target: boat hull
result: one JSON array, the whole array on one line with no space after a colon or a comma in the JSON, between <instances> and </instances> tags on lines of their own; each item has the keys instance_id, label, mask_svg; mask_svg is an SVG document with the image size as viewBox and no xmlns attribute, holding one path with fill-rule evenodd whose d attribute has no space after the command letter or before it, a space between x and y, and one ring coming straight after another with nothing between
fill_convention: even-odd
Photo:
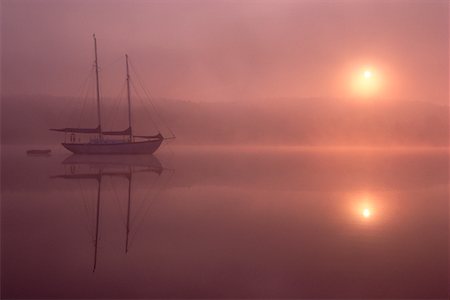
<instances>
[{"instance_id":1,"label":"boat hull","mask_svg":"<svg viewBox=\"0 0 450 300\"><path fill-rule=\"evenodd\" d=\"M155 152L160 146L163 140L161 138L157 140L153 140L138 142L129 142L108 144L108 143L103 144L99 143L61 143L65 148L73 153L78 154L151 154Z\"/></svg>"}]
</instances>

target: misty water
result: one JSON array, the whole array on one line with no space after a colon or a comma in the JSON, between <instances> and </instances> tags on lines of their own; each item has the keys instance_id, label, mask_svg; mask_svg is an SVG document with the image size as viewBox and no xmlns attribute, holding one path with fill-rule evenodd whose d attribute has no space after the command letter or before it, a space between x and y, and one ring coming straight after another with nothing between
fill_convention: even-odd
<instances>
[{"instance_id":1,"label":"misty water","mask_svg":"<svg viewBox=\"0 0 450 300\"><path fill-rule=\"evenodd\" d=\"M446 298L448 287L448 149L309 149L262 147L164 147L154 156L87 157L70 155L56 146L58 150L49 156L27 156L23 147L2 147L2 170L1 287L4 298L350 298Z\"/></svg>"}]
</instances>

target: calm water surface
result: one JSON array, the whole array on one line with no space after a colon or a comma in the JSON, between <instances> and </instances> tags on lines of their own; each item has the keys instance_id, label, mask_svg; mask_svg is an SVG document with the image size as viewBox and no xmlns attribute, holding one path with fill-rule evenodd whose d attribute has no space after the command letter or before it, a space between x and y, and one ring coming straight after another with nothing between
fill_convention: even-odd
<instances>
[{"instance_id":1,"label":"calm water surface","mask_svg":"<svg viewBox=\"0 0 450 300\"><path fill-rule=\"evenodd\" d=\"M26 156L25 149L3 147L2 162L1 288L3 298L446 298L448 291L448 153L444 151L304 151L262 148L242 149L173 147L171 151L162 151L154 157L79 157L60 152L48 157Z\"/></svg>"}]
</instances>

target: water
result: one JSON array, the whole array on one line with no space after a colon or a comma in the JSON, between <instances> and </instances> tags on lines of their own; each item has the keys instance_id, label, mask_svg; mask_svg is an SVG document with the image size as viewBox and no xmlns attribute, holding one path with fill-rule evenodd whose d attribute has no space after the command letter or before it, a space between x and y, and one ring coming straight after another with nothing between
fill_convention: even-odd
<instances>
[{"instance_id":1,"label":"water","mask_svg":"<svg viewBox=\"0 0 450 300\"><path fill-rule=\"evenodd\" d=\"M2 247L1 284L3 298L446 298L448 291L448 154L446 150L349 150L212 147L174 147L172 152L162 151L152 158L81 158L58 152L49 157L27 157L24 149L11 149L4 147L2 162Z\"/></svg>"}]
</instances>

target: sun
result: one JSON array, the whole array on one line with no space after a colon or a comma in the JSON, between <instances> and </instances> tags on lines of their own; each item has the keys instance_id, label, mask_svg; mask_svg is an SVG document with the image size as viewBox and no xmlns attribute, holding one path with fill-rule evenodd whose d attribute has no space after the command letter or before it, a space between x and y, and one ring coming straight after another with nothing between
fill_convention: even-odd
<instances>
[{"instance_id":1,"label":"sun","mask_svg":"<svg viewBox=\"0 0 450 300\"><path fill-rule=\"evenodd\" d=\"M372 99L379 93L381 86L380 74L372 67L363 67L356 71L353 76L351 81L353 94L358 98L363 99L367 99L371 98Z\"/></svg>"},{"instance_id":2,"label":"sun","mask_svg":"<svg viewBox=\"0 0 450 300\"><path fill-rule=\"evenodd\" d=\"M372 77L373 75L371 70L365 70L363 74L364 78L368 79Z\"/></svg>"},{"instance_id":3,"label":"sun","mask_svg":"<svg viewBox=\"0 0 450 300\"><path fill-rule=\"evenodd\" d=\"M362 211L362 216L365 218L370 218L372 214L372 212L370 208L364 208Z\"/></svg>"}]
</instances>

